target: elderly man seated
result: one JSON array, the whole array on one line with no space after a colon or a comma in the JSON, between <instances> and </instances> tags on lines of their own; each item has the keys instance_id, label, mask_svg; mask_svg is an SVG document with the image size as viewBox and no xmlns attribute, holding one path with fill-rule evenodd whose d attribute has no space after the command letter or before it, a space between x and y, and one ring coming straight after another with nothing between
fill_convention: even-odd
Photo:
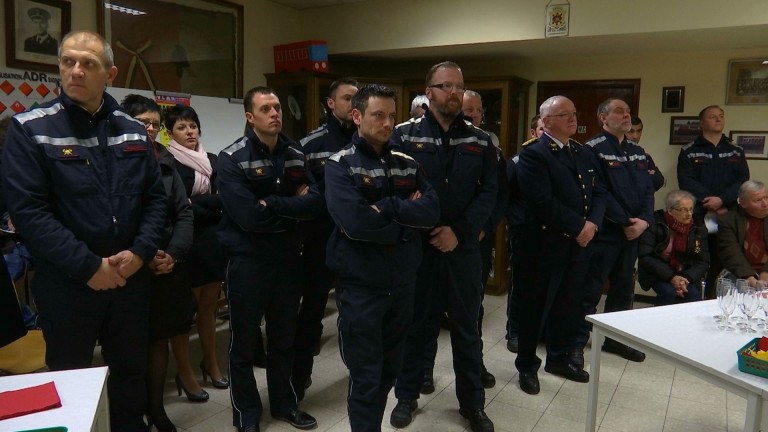
<instances>
[{"instance_id":1,"label":"elderly man seated","mask_svg":"<svg viewBox=\"0 0 768 432\"><path fill-rule=\"evenodd\" d=\"M748 180L741 185L738 192L738 205L734 211L730 211L719 217L719 230L717 240L718 250L724 269L729 273L728 277L747 279L750 284L754 286L757 280L768 280L768 252L766 248L768 241L768 190L762 182L752 180Z\"/></svg>"},{"instance_id":2,"label":"elderly man seated","mask_svg":"<svg viewBox=\"0 0 768 432\"><path fill-rule=\"evenodd\" d=\"M677 190L669 193L665 199L665 210L657 210L654 214L654 224L641 235L639 245L639 280L641 287L645 290L653 289L657 294L655 304L657 306L701 300L701 281L705 276L709 267L709 256L707 242L707 230L702 221L694 222L693 215L695 197L687 191Z\"/></svg>"}]
</instances>

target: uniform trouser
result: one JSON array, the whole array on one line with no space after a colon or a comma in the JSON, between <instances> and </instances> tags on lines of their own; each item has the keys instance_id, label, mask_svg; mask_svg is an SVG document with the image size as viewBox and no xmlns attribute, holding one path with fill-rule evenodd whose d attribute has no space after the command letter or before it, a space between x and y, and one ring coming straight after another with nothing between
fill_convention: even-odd
<instances>
[{"instance_id":1,"label":"uniform trouser","mask_svg":"<svg viewBox=\"0 0 768 432\"><path fill-rule=\"evenodd\" d=\"M717 234L709 234L707 238L710 257L710 266L706 276L706 286L705 295L707 299L713 299L717 297L716 290L716 282L719 275L723 269L723 266L718 253Z\"/></svg>"},{"instance_id":2,"label":"uniform trouser","mask_svg":"<svg viewBox=\"0 0 768 432\"><path fill-rule=\"evenodd\" d=\"M263 411L262 404L253 371L254 351L262 317L266 320L267 352L267 382L271 413L273 417L282 416L297 408L297 399L290 380L293 363L293 343L296 330L301 280L296 277L298 270L294 262L298 262L298 255L293 262L281 257L276 260L255 257L233 256L229 261L226 275L228 291L231 337L229 353L230 392L233 414L233 424L237 427L258 425Z\"/></svg>"},{"instance_id":3,"label":"uniform trouser","mask_svg":"<svg viewBox=\"0 0 768 432\"><path fill-rule=\"evenodd\" d=\"M568 353L578 332L579 324L585 320L580 302L584 296L584 288L589 272L589 259L582 259L563 263L555 262L548 266L543 263L523 263L515 272L515 288L520 294L519 351L515 364L518 371L534 373L539 369L541 361L535 353L543 325L546 329L547 363L566 361ZM587 254L582 258L588 258Z\"/></svg>"},{"instance_id":4,"label":"uniform trouser","mask_svg":"<svg viewBox=\"0 0 768 432\"><path fill-rule=\"evenodd\" d=\"M339 333L339 345L341 356L350 373L348 393L348 411L351 429L355 432L380 431L388 396L401 369L406 338L413 314L414 285L410 285L398 288L391 292L380 292L356 285L349 285L339 281L336 300L339 311L338 325Z\"/></svg>"},{"instance_id":5,"label":"uniform trouser","mask_svg":"<svg viewBox=\"0 0 768 432\"><path fill-rule=\"evenodd\" d=\"M510 276L510 282L507 294L507 310L506 339L508 340L514 337L518 337L519 331L519 315L520 299L519 290L515 289L515 280L514 273L516 269L516 265L515 254L519 236L511 227L508 232L508 243L507 241L509 259L512 264L512 273Z\"/></svg>"},{"instance_id":6,"label":"uniform trouser","mask_svg":"<svg viewBox=\"0 0 768 432\"><path fill-rule=\"evenodd\" d=\"M482 360L482 351L483 347L482 340L482 326L484 314L484 308L482 302L484 298L484 292L487 281L488 280L493 259L492 252L495 245L495 232L485 237L479 242L479 248L481 259L481 277L479 281L481 290L481 300L478 318L478 333L481 338L480 345ZM427 343L425 347L425 371L434 369L434 365L438 346L437 338L439 337L440 328L438 327L436 332L428 337Z\"/></svg>"},{"instance_id":7,"label":"uniform trouser","mask_svg":"<svg viewBox=\"0 0 768 432\"><path fill-rule=\"evenodd\" d=\"M60 274L53 274L41 268L37 272L32 284L33 293L39 313L38 325L42 328L46 344L46 364L53 371L91 367L97 338L100 342L102 356L110 371L107 386L109 400L111 430L116 431L148 431L142 420L146 406L145 373L147 358L150 286L148 274L143 269L133 275L125 286L110 290L96 291L83 284L72 283Z\"/></svg>"},{"instance_id":8,"label":"uniform trouser","mask_svg":"<svg viewBox=\"0 0 768 432\"><path fill-rule=\"evenodd\" d=\"M298 319L298 326L295 341L295 357L292 376L292 381L295 388L302 392L306 382L312 374L314 353L320 342L323 330L322 319L324 318L328 297L332 282L332 274L327 268L325 262L326 255L325 250L327 237L317 236L322 238L313 237L306 242L303 249L304 267L304 280L302 288L302 296Z\"/></svg>"},{"instance_id":9,"label":"uniform trouser","mask_svg":"<svg viewBox=\"0 0 768 432\"><path fill-rule=\"evenodd\" d=\"M582 301L585 316L595 313L602 294L602 288L605 282L609 280L609 289L606 299L604 312L612 312L632 309L634 294L635 282L634 277L635 265L638 255L638 240L627 240L622 233L621 237L614 235L605 236L597 239L600 252L596 256L596 270L587 285L587 294ZM576 340L575 348L583 348L588 341L591 325L585 321L580 324L579 334Z\"/></svg>"},{"instance_id":10,"label":"uniform trouser","mask_svg":"<svg viewBox=\"0 0 768 432\"><path fill-rule=\"evenodd\" d=\"M452 320L451 339L454 372L456 376L456 392L460 407L468 409L482 409L484 405L484 390L480 378L482 360L478 322L478 318L482 295L482 291L478 280L481 270L479 251L465 251L444 253L428 250L425 254L419 270L416 286L414 317L408 336L404 365L396 383L395 393L398 400L418 400L424 366L424 349L428 336L436 334L443 311L447 311Z\"/></svg>"}]
</instances>

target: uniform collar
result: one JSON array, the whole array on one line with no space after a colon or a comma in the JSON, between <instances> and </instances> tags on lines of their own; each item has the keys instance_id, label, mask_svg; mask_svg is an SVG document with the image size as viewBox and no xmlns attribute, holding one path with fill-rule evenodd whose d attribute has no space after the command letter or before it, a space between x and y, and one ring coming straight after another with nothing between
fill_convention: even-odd
<instances>
[{"instance_id":1,"label":"uniform collar","mask_svg":"<svg viewBox=\"0 0 768 432\"><path fill-rule=\"evenodd\" d=\"M364 154L369 157L376 158L380 158L385 157L391 154L392 146L389 142L385 145L383 150L381 154L378 154L370 143L368 143L365 139L360 137L356 131L352 137L352 144L357 148Z\"/></svg>"}]
</instances>

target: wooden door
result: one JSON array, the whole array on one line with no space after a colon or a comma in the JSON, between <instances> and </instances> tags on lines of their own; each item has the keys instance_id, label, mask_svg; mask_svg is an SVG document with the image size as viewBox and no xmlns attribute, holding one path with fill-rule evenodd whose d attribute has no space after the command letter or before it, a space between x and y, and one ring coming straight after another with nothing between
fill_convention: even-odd
<instances>
[{"instance_id":1,"label":"wooden door","mask_svg":"<svg viewBox=\"0 0 768 432\"><path fill-rule=\"evenodd\" d=\"M597 110L600 103L609 98L618 98L624 100L629 106L632 112L637 114L639 105L640 79L610 80L556 81L542 81L537 84L537 108L545 100L551 96L562 95L572 100L579 114L578 119L578 132L572 138L578 142L583 143L601 131L603 127L598 123Z\"/></svg>"}]
</instances>

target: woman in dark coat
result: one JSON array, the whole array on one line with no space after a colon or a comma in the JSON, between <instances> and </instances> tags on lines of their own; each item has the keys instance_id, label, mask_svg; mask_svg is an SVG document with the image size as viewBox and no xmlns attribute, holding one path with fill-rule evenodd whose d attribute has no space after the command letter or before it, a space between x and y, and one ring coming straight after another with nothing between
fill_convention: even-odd
<instances>
[{"instance_id":1,"label":"woman in dark coat","mask_svg":"<svg viewBox=\"0 0 768 432\"><path fill-rule=\"evenodd\" d=\"M694 221L693 216L695 197L687 191L677 190L669 193L665 199L665 210L659 210L654 213L655 223L641 235L639 246L639 280L641 287L645 290L653 289L657 295L655 304L659 306L683 302L702 300L701 281L705 278L709 265L709 258L707 236L707 230L702 221Z\"/></svg>"},{"instance_id":2,"label":"woman in dark coat","mask_svg":"<svg viewBox=\"0 0 768 432\"><path fill-rule=\"evenodd\" d=\"M155 141L160 128L160 108L153 100L137 95L127 95L122 104L127 113L144 123L158 161L167 196L167 215L163 239L155 256L148 265L152 273L152 285L150 309L150 342L146 377L147 393L147 417L150 424L154 424L158 431L176 431L175 427L166 414L163 404L163 397L169 353L168 344L171 338L187 338L191 325L194 300L187 279L187 273L182 263L192 244L193 238L193 214L180 177L175 169L173 156L161 145Z\"/></svg>"}]
</instances>

